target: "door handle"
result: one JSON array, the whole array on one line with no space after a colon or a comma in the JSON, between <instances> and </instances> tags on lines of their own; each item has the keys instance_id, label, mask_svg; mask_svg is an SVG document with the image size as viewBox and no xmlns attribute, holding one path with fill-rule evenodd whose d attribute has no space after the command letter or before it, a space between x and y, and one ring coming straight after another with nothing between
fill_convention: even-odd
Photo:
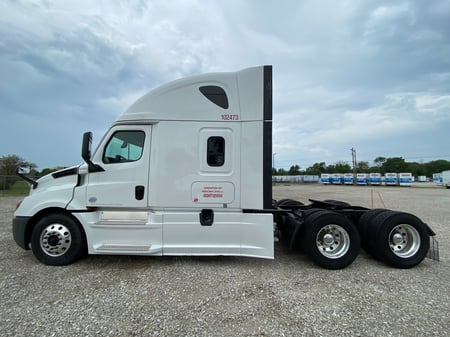
<instances>
[{"instance_id":1,"label":"door handle","mask_svg":"<svg viewBox=\"0 0 450 337\"><path fill-rule=\"evenodd\" d=\"M145 188L144 186L140 185L139 185L135 187L135 196L136 200L142 200L144 198Z\"/></svg>"}]
</instances>

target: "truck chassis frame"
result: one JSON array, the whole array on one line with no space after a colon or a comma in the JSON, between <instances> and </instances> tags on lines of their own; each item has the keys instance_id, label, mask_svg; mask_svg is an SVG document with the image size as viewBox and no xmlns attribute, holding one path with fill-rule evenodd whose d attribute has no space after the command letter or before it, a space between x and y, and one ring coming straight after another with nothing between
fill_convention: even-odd
<instances>
[{"instance_id":1,"label":"truck chassis frame","mask_svg":"<svg viewBox=\"0 0 450 337\"><path fill-rule=\"evenodd\" d=\"M306 205L293 199L283 199L272 203L273 209L267 211L273 214L276 225L276 236L290 249L294 250L301 249L317 264L328 269L339 269L344 268L351 264L358 254L361 247L375 258L397 268L411 268L417 265L427 256L435 260L439 260L438 242L433 238L435 234L428 225L412 214L386 209L370 209L358 206L353 206L345 202L336 200L326 200L322 201L309 199L310 203Z\"/></svg>"}]
</instances>

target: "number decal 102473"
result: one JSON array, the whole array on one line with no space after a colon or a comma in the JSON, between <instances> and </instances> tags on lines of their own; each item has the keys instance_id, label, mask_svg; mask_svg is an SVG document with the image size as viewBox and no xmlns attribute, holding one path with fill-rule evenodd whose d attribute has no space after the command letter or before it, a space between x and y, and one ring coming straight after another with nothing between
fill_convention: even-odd
<instances>
[{"instance_id":1,"label":"number decal 102473","mask_svg":"<svg viewBox=\"0 0 450 337\"><path fill-rule=\"evenodd\" d=\"M239 115L235 114L222 114L221 116L221 120L228 121L235 121L239 120Z\"/></svg>"}]
</instances>

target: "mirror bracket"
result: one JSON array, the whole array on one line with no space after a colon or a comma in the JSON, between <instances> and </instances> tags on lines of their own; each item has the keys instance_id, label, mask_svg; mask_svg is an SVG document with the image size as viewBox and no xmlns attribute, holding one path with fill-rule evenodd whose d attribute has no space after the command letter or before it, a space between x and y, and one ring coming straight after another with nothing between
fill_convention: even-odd
<instances>
[{"instance_id":1,"label":"mirror bracket","mask_svg":"<svg viewBox=\"0 0 450 337\"><path fill-rule=\"evenodd\" d=\"M38 182L26 176L25 174L29 174L30 172L30 168L18 167L16 169L16 173L18 176L32 185L33 189L36 189L38 185Z\"/></svg>"},{"instance_id":2,"label":"mirror bracket","mask_svg":"<svg viewBox=\"0 0 450 337\"><path fill-rule=\"evenodd\" d=\"M83 134L82 151L81 155L83 159L87 164L88 166L88 172L92 173L93 172L101 172L105 170L99 165L98 164L94 164L91 160L91 156L92 136L92 132L87 132Z\"/></svg>"}]
</instances>

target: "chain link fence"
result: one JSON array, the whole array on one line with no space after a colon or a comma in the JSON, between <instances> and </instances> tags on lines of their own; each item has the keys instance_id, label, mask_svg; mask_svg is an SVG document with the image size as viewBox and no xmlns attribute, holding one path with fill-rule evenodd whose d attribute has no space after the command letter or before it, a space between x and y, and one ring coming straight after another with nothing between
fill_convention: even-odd
<instances>
[{"instance_id":1,"label":"chain link fence","mask_svg":"<svg viewBox=\"0 0 450 337\"><path fill-rule=\"evenodd\" d=\"M275 183L287 183L298 184L315 183L319 183L320 179L321 178L317 175L273 175L272 178L272 182Z\"/></svg>"}]
</instances>

